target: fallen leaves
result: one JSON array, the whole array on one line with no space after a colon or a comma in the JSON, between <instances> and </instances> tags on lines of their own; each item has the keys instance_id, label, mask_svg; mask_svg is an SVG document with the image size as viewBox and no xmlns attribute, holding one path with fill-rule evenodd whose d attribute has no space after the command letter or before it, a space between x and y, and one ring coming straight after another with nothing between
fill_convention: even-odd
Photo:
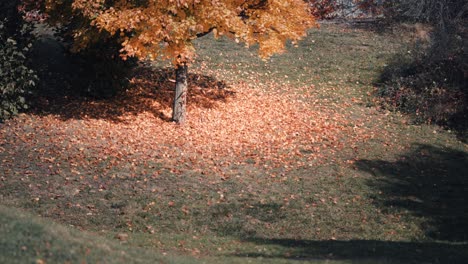
<instances>
[{"instance_id":1,"label":"fallen leaves","mask_svg":"<svg viewBox=\"0 0 468 264\"><path fill-rule=\"evenodd\" d=\"M284 85L267 89L253 88L251 84L240 82L226 88L226 85L210 77L190 75L191 84L188 104L189 120L183 127L168 121L173 93L173 84L170 83L170 73L143 70L132 81L132 87L120 97L103 101L71 101L56 109L54 115L23 115L2 127L0 142L7 140L12 144L29 145L33 152L26 155L40 155L40 163L49 165L49 174L60 173L80 176L79 167L96 166L97 174L125 174L112 169L124 167L127 174L123 177L156 176L158 173L152 164L162 164L163 168L176 175L190 169L206 176L213 176L225 179L230 177L235 166L254 166L268 170L282 170L282 175L268 175L273 178L284 175L289 169L325 162L333 153L374 136L365 126L369 118L362 113L353 117L340 111L338 104L324 103L313 93L315 87L299 89ZM58 172L54 168L69 168ZM165 82L158 81L165 77Z\"/></svg>"}]
</instances>

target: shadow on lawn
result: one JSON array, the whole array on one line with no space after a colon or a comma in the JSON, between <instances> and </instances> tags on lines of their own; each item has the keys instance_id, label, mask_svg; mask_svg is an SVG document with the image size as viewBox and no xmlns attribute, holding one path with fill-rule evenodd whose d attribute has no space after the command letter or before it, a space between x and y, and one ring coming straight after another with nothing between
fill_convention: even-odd
<instances>
[{"instance_id":1,"label":"shadow on lawn","mask_svg":"<svg viewBox=\"0 0 468 264\"><path fill-rule=\"evenodd\" d=\"M428 237L439 240L456 241L468 241L468 153L462 151L429 145L416 145L413 151L402 156L396 161L392 162L381 160L361 160L356 164L359 169L373 173L375 177L369 184L379 189L383 193L374 199L381 206L388 209L392 208L397 210L402 208L426 219L426 233Z\"/></svg>"},{"instance_id":2,"label":"shadow on lawn","mask_svg":"<svg viewBox=\"0 0 468 264\"><path fill-rule=\"evenodd\" d=\"M164 113L170 112L174 95L175 83L174 69L168 69L145 67L133 62L127 63L117 59L107 60L70 54L65 48L62 43L49 36L43 36L35 44L31 59L33 67L38 73L41 79L39 88L32 100L35 104L32 110L35 114L44 115L55 115L63 119L81 119L85 118L100 119L105 119L117 122L124 121L124 115L135 115L146 112L169 122L171 118ZM235 94L228 90L226 83L209 76L189 73L188 80L189 89L188 96L188 107L213 108Z\"/></svg>"},{"instance_id":3,"label":"shadow on lawn","mask_svg":"<svg viewBox=\"0 0 468 264\"><path fill-rule=\"evenodd\" d=\"M377 206L390 210L397 210L404 209L424 219L426 223L427 236L435 241L409 242L366 240L336 241L326 241L260 238L254 235L244 240L259 245L251 252L244 252L234 255L240 257L251 257L274 258L293 260L342 260L348 263L466 263L468 256L468 153L459 150L428 145L415 145L412 151L403 155L396 161L392 162L381 160L361 160L356 163L358 169L368 172L375 176L368 184L376 188L376 192L382 192L379 196L374 198ZM274 251L261 251L261 245L268 246L274 246Z\"/></svg>"},{"instance_id":4,"label":"shadow on lawn","mask_svg":"<svg viewBox=\"0 0 468 264\"><path fill-rule=\"evenodd\" d=\"M104 99L97 99L88 97L49 92L44 95L39 95L39 102L34 109L35 113L41 115L47 115L51 114L56 115L65 120L70 119L104 119L116 122L120 122L124 121L124 116L129 115L137 115L141 113L147 112L165 121L170 121L171 117L165 114L171 110L175 87L173 69L155 69L139 67L132 74L129 79L129 85L126 90L114 96ZM189 74L188 79L189 90L187 99L189 107L215 108L219 103L225 102L228 98L232 97L236 94L227 88L227 84L212 77L195 74Z\"/></svg>"},{"instance_id":5,"label":"shadow on lawn","mask_svg":"<svg viewBox=\"0 0 468 264\"><path fill-rule=\"evenodd\" d=\"M333 241L294 240L288 239L258 239L248 240L259 245L274 245L282 247L281 253L275 253L271 254L254 252L248 253L236 254L236 256L241 257L281 258L293 260L343 260L347 263L465 263L468 253L468 244L462 244L426 243L381 241L367 240Z\"/></svg>"}]
</instances>

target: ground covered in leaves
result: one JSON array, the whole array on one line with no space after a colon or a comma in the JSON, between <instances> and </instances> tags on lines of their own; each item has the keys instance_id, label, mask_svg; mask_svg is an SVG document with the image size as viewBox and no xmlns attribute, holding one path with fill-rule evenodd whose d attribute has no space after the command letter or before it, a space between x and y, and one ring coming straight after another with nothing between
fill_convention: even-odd
<instances>
[{"instance_id":1,"label":"ground covered in leaves","mask_svg":"<svg viewBox=\"0 0 468 264\"><path fill-rule=\"evenodd\" d=\"M135 246L201 257L216 257L223 261L262 257L280 260L377 260L390 263L435 261L432 263L461 262L467 249L468 231L466 227L467 147L451 133L429 125L413 126L403 116L381 110L372 103L373 81L390 56L404 46L390 35L341 27L329 27L312 32L300 47L265 63L253 56L252 51L243 49L225 40L201 39L198 45L200 55L189 76L188 122L182 127L170 121L174 77L172 71L160 65L141 66L132 73L128 89L115 98L100 100L70 97L44 98L37 110L0 124L0 204L24 209L47 218Z\"/></svg>"}]
</instances>

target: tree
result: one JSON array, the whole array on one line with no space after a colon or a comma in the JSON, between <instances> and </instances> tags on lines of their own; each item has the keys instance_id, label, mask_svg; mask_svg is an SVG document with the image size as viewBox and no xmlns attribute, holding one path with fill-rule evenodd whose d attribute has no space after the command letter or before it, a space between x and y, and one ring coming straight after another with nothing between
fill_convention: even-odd
<instances>
[{"instance_id":1,"label":"tree","mask_svg":"<svg viewBox=\"0 0 468 264\"><path fill-rule=\"evenodd\" d=\"M318 19L330 19L335 17L337 12L340 7L340 3L339 3L335 0L304 0L305 2L309 4L311 14Z\"/></svg>"},{"instance_id":2,"label":"tree","mask_svg":"<svg viewBox=\"0 0 468 264\"><path fill-rule=\"evenodd\" d=\"M176 72L176 90L173 108L173 121L182 124L186 119L187 71L188 66L195 56L195 51L192 41L197 38L208 34L212 32L215 37L226 36L238 42L244 42L247 46L259 44L259 55L266 58L274 53L284 52L287 39L294 43L306 35L306 30L316 25L315 20L309 13L307 4L300 0L67 0L46 0L45 8L52 21L58 21L62 23L67 20L77 19L88 23L74 23L73 33L76 50L83 49L92 42L107 37L117 37L122 46L121 55L124 59L130 56L134 56L143 59L155 60L161 57L173 61Z\"/></svg>"},{"instance_id":3,"label":"tree","mask_svg":"<svg viewBox=\"0 0 468 264\"><path fill-rule=\"evenodd\" d=\"M431 25L433 29L430 35L431 41L430 59L434 61L453 60L457 59L461 64L455 68L462 68L466 79L468 72L468 57L466 41L468 29L468 2L465 0L427 0L423 1L417 0L398 0L387 3L386 8L386 12L388 17L396 21L401 21L420 22Z\"/></svg>"},{"instance_id":4,"label":"tree","mask_svg":"<svg viewBox=\"0 0 468 264\"><path fill-rule=\"evenodd\" d=\"M383 8L384 0L303 0L310 5L312 15L318 19L332 19L338 17L344 18L348 17L372 17L382 14Z\"/></svg>"},{"instance_id":5,"label":"tree","mask_svg":"<svg viewBox=\"0 0 468 264\"><path fill-rule=\"evenodd\" d=\"M385 7L388 16L398 21L406 20L407 21L428 23L436 28L434 29L441 32L438 33L449 35L458 33L457 30L462 31L466 30L466 24L468 17L468 2L465 0L427 0L423 1L417 0L398 0L387 3Z\"/></svg>"},{"instance_id":6,"label":"tree","mask_svg":"<svg viewBox=\"0 0 468 264\"><path fill-rule=\"evenodd\" d=\"M438 25L442 26L448 22L452 23L455 22L460 22L467 17L468 9L468 3L464 0L427 0L423 1L419 0L397 0L395 1L389 1L386 5L386 9L394 16L399 19L430 23L434 25Z\"/></svg>"}]
</instances>

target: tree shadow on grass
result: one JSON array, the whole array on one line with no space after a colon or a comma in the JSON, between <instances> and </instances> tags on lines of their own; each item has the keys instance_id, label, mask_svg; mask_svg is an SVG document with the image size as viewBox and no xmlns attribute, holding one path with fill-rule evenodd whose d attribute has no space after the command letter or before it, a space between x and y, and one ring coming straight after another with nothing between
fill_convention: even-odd
<instances>
[{"instance_id":1,"label":"tree shadow on grass","mask_svg":"<svg viewBox=\"0 0 468 264\"><path fill-rule=\"evenodd\" d=\"M52 36L53 34L43 29L33 47L30 59L31 65L36 71L40 78L39 87L32 101L34 105L32 112L39 115L55 115L62 119L104 119L116 122L123 122L126 116L147 112L165 121L171 121L167 113L171 110L175 87L174 78L174 69L165 69L140 66L134 60L125 62L117 58L111 59L96 53L72 54L68 52L63 43ZM189 86L188 99L188 107L214 108L220 103L224 102L230 97L234 96L234 92L229 90L226 83L209 76L197 74L189 74L188 79ZM116 47L105 47L109 49Z\"/></svg>"},{"instance_id":2,"label":"tree shadow on grass","mask_svg":"<svg viewBox=\"0 0 468 264\"><path fill-rule=\"evenodd\" d=\"M376 193L381 193L374 198L377 206L385 210L405 210L425 220L428 240L408 242L397 241L359 240L342 241L314 240L300 240L280 238L275 239L259 237L254 234L243 240L258 245L250 250L234 253L236 257L293 260L301 260L322 262L333 261L342 261L348 263L466 263L468 256L468 155L465 151L429 145L415 145L413 150L403 155L395 161L375 160L361 160L356 163L358 169L371 173L375 177L367 183L376 188Z\"/></svg>"},{"instance_id":3,"label":"tree shadow on grass","mask_svg":"<svg viewBox=\"0 0 468 264\"><path fill-rule=\"evenodd\" d=\"M359 169L372 173L375 177L368 183L383 193L375 198L376 203L383 208L391 210L397 210L404 209L425 220L426 224L425 228L427 236L436 240L459 241L468 241L468 153L458 150L429 145L416 145L413 151L401 156L398 160L392 162L381 160L360 160L356 164Z\"/></svg>"},{"instance_id":4,"label":"tree shadow on grass","mask_svg":"<svg viewBox=\"0 0 468 264\"><path fill-rule=\"evenodd\" d=\"M465 263L468 256L468 244L457 244L433 243L425 242L421 243L413 242L401 242L366 240L334 241L324 241L281 239L269 239L253 238L248 241L260 245L273 245L277 249L275 253L269 253L249 252L234 255L238 257L246 257L253 258L260 257L264 258L296 260L325 261L333 260L338 261L346 261L346 263Z\"/></svg>"},{"instance_id":5,"label":"tree shadow on grass","mask_svg":"<svg viewBox=\"0 0 468 264\"><path fill-rule=\"evenodd\" d=\"M38 102L33 110L34 113L41 115L55 115L64 120L71 119L103 119L115 122L121 122L125 120L125 116L132 115L136 115L146 112L165 121L171 121L170 116L166 113L170 112L174 96L175 84L174 69L155 69L147 67L138 67L128 76L129 82L127 89L109 98L100 99L72 94L57 93L49 92L38 96ZM214 108L236 95L233 91L229 90L225 82L217 80L210 76L195 74L189 74L188 79L189 88L187 102L189 107Z\"/></svg>"}]
</instances>

